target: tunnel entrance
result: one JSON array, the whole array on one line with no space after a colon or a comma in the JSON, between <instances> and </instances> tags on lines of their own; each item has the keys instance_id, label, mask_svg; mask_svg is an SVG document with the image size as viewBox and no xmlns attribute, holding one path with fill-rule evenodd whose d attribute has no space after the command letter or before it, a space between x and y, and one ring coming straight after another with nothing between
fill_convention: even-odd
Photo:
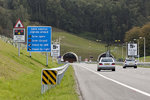
<instances>
[{"instance_id":1,"label":"tunnel entrance","mask_svg":"<svg viewBox=\"0 0 150 100\"><path fill-rule=\"evenodd\" d=\"M101 56L102 57L106 57L107 55L107 57L112 57L113 58L115 57L111 54L109 54L109 56L107 54L107 52L103 53L99 55L97 60L100 61Z\"/></svg>"},{"instance_id":2,"label":"tunnel entrance","mask_svg":"<svg viewBox=\"0 0 150 100\"><path fill-rule=\"evenodd\" d=\"M69 53L64 54L63 59L65 63L67 61L71 63L79 61L78 60L78 58L76 54L71 52L67 52Z\"/></svg>"}]
</instances>

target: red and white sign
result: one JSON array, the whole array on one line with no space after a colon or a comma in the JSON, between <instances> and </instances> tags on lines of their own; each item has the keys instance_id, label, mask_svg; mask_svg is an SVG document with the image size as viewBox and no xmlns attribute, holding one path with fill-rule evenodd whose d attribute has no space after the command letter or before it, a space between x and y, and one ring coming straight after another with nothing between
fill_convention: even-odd
<instances>
[{"instance_id":1,"label":"red and white sign","mask_svg":"<svg viewBox=\"0 0 150 100\"><path fill-rule=\"evenodd\" d=\"M21 21L20 19L19 19L14 27L13 32L13 38L14 42L25 42L25 30L24 26Z\"/></svg>"},{"instance_id":2,"label":"red and white sign","mask_svg":"<svg viewBox=\"0 0 150 100\"><path fill-rule=\"evenodd\" d=\"M19 19L14 27L15 28L24 28L24 26L21 21L20 19Z\"/></svg>"}]
</instances>

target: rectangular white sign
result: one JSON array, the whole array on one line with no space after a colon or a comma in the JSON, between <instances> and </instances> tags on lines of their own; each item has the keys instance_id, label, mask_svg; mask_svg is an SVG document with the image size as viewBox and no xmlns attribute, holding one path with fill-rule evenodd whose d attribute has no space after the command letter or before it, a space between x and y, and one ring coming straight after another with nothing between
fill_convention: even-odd
<instances>
[{"instance_id":1,"label":"rectangular white sign","mask_svg":"<svg viewBox=\"0 0 150 100\"><path fill-rule=\"evenodd\" d=\"M25 29L23 28L14 28L13 31L13 38L14 42L25 42Z\"/></svg>"},{"instance_id":2,"label":"rectangular white sign","mask_svg":"<svg viewBox=\"0 0 150 100\"><path fill-rule=\"evenodd\" d=\"M128 56L137 56L137 44L133 43L128 43Z\"/></svg>"},{"instance_id":3,"label":"rectangular white sign","mask_svg":"<svg viewBox=\"0 0 150 100\"><path fill-rule=\"evenodd\" d=\"M52 44L51 47L51 56L55 57L59 57L60 55L60 44Z\"/></svg>"}]
</instances>

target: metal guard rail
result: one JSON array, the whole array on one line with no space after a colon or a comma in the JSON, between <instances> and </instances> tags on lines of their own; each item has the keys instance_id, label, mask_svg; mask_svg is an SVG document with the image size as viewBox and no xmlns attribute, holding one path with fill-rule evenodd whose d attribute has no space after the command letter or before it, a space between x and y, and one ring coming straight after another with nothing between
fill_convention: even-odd
<instances>
[{"instance_id":1,"label":"metal guard rail","mask_svg":"<svg viewBox=\"0 0 150 100\"><path fill-rule=\"evenodd\" d=\"M59 85L63 77L69 66L69 64L66 64L57 68L45 69L44 69L41 71L46 70L50 70L57 71L56 84L57 85L58 83ZM42 81L41 83L42 85L41 90L41 94L45 93L46 91L52 87L55 87L55 85L42 84ZM41 77L41 82L42 80L42 75Z\"/></svg>"}]
</instances>

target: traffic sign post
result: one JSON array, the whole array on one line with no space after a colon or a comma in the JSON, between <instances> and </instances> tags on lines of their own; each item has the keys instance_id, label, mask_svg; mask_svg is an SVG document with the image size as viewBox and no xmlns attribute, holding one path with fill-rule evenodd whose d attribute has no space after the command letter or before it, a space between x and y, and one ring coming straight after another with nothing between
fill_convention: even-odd
<instances>
[{"instance_id":1,"label":"traffic sign post","mask_svg":"<svg viewBox=\"0 0 150 100\"><path fill-rule=\"evenodd\" d=\"M31 56L31 52L29 52L30 58Z\"/></svg>"},{"instance_id":2,"label":"traffic sign post","mask_svg":"<svg viewBox=\"0 0 150 100\"><path fill-rule=\"evenodd\" d=\"M18 55L20 58L20 43L18 43Z\"/></svg>"},{"instance_id":3,"label":"traffic sign post","mask_svg":"<svg viewBox=\"0 0 150 100\"><path fill-rule=\"evenodd\" d=\"M48 66L48 51L46 54L46 66Z\"/></svg>"},{"instance_id":4,"label":"traffic sign post","mask_svg":"<svg viewBox=\"0 0 150 100\"><path fill-rule=\"evenodd\" d=\"M20 58L20 44L21 42L25 42L25 30L24 26L21 21L20 19L19 19L13 29L13 41L18 43L18 55Z\"/></svg>"},{"instance_id":5,"label":"traffic sign post","mask_svg":"<svg viewBox=\"0 0 150 100\"><path fill-rule=\"evenodd\" d=\"M46 56L47 56L46 59L46 66L48 66L48 56L48 52L51 52L51 38L52 28L49 26L28 26L27 29L27 51L30 52L45 52L47 53Z\"/></svg>"}]
</instances>

